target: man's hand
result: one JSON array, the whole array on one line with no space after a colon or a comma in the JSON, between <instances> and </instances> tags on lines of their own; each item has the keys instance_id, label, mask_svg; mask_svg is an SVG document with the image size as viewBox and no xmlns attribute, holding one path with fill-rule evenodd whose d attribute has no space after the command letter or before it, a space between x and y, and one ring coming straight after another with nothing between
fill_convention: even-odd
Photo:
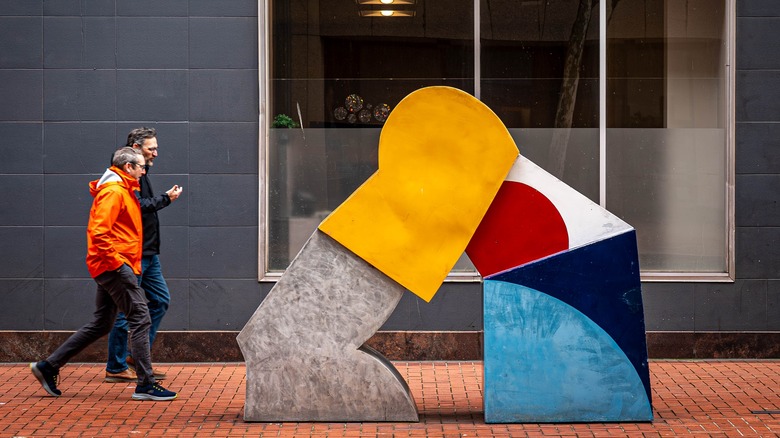
<instances>
[{"instance_id":1,"label":"man's hand","mask_svg":"<svg viewBox=\"0 0 780 438\"><path fill-rule=\"evenodd\" d=\"M171 202L172 201L176 200L180 195L182 192L183 188L177 185L175 185L165 193L170 197Z\"/></svg>"}]
</instances>

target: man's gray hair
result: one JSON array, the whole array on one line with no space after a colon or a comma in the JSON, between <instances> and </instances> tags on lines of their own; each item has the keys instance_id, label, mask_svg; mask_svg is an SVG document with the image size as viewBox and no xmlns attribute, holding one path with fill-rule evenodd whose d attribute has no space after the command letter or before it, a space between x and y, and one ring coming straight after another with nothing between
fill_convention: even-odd
<instances>
[{"instance_id":1,"label":"man's gray hair","mask_svg":"<svg viewBox=\"0 0 780 438\"><path fill-rule=\"evenodd\" d=\"M131 163L138 164L141 159L143 159L143 154L137 149L130 147L122 147L114 153L112 161L112 165L116 167L121 168L127 163Z\"/></svg>"}]
</instances>

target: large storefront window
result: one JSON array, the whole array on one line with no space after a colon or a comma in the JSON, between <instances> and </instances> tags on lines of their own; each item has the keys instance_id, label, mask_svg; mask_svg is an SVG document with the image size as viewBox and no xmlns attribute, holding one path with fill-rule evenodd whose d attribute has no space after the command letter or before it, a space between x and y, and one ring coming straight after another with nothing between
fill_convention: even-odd
<instances>
[{"instance_id":1,"label":"large storefront window","mask_svg":"<svg viewBox=\"0 0 780 438\"><path fill-rule=\"evenodd\" d=\"M260 136L264 173L261 207L261 276L283 272L322 219L376 170L378 137L384 121L401 99L413 90L432 85L449 85L473 94L495 111L509 129L521 153L637 228L641 261L644 272L728 274L729 221L728 217L729 145L729 18L733 7L725 0L612 0L600 9L598 0L402 0L320 0L295 1L269 0L261 21L261 106L266 135ZM465 255L452 272L474 276L473 268ZM606 44L606 81L600 79L600 54Z\"/></svg>"},{"instance_id":2,"label":"large storefront window","mask_svg":"<svg viewBox=\"0 0 780 438\"><path fill-rule=\"evenodd\" d=\"M730 119L729 84L729 32L727 2L707 0L619 0L608 25L607 118L607 208L637 228L642 270L656 272L725 273L730 269L728 260L729 232L727 188L728 182Z\"/></svg>"}]
</instances>

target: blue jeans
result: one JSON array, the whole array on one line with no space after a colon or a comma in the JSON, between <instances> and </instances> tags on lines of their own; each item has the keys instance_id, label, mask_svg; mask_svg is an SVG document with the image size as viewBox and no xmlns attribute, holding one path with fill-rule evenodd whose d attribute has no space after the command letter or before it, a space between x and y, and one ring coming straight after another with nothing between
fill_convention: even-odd
<instances>
[{"instance_id":1,"label":"blue jeans","mask_svg":"<svg viewBox=\"0 0 780 438\"><path fill-rule=\"evenodd\" d=\"M142 273L138 278L139 285L145 291L151 324L149 331L149 342L151 347L155 339L156 334L163 317L167 311L170 301L170 293L162 273L158 255L142 256ZM128 323L124 313L119 312L117 316L115 323L108 337L108 357L106 371L113 373L118 373L128 369L126 358L128 354Z\"/></svg>"}]
</instances>

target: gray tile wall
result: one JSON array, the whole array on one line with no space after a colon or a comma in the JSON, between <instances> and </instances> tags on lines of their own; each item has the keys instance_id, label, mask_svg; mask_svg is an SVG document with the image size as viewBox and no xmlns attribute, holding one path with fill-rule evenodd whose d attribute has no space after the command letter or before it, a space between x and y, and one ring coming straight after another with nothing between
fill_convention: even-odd
<instances>
[{"instance_id":1,"label":"gray tile wall","mask_svg":"<svg viewBox=\"0 0 780 438\"><path fill-rule=\"evenodd\" d=\"M94 287L84 264L86 219L91 200L85 184L103 172L115 147L125 142L127 132L138 125L154 125L159 131L160 155L150 176L158 193L175 184L184 186L184 196L161 212L163 268L172 291L172 306L163 323L162 330L239 330L271 287L257 282L258 112L256 0L89 0L5 0L0 3L0 141L4 157L0 162L0 289L0 330L73 330L91 316ZM773 0L741 0L737 1L736 197L736 283L647 283L643 285L648 331L780 330L780 207L777 202L780 176L780 57L775 56L780 34L780 2ZM482 321L481 287L477 284L446 284L429 304L408 293L383 328L391 330L481 330Z\"/></svg>"},{"instance_id":2,"label":"gray tile wall","mask_svg":"<svg viewBox=\"0 0 780 438\"><path fill-rule=\"evenodd\" d=\"M239 330L271 287L257 282L258 116L257 55L257 2L253 0L198 1L188 0L89 0L3 0L0 5L0 141L4 157L0 162L0 298L0 330L74 330L87 321L93 310L95 285L85 268L86 223L92 200L86 184L100 175L109 164L111 153L126 140L127 131L141 125L157 127L161 154L150 175L158 194L176 184L184 186L184 196L159 213L162 227L161 262L172 293L172 305L162 325L163 330Z\"/></svg>"}]
</instances>

